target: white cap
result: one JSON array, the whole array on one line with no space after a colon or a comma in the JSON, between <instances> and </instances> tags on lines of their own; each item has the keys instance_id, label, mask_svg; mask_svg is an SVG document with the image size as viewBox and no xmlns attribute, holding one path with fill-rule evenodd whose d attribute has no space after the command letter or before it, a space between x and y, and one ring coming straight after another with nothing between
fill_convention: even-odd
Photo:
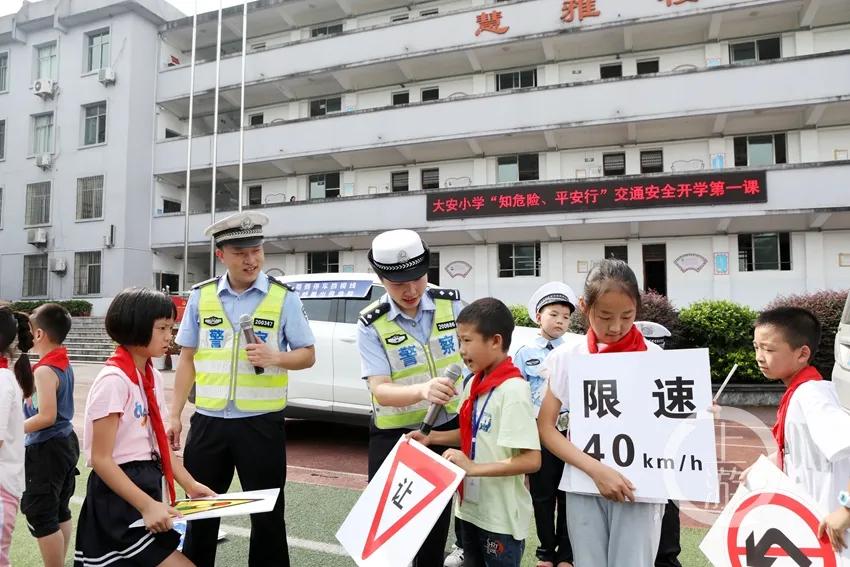
<instances>
[{"instance_id":1,"label":"white cap","mask_svg":"<svg viewBox=\"0 0 850 567\"><path fill-rule=\"evenodd\" d=\"M578 302L576 295L570 286L562 282L548 282L536 290L532 295L527 306L529 316L532 320L536 320L536 316L543 307L555 303L563 303L568 304L574 313Z\"/></svg>"},{"instance_id":2,"label":"white cap","mask_svg":"<svg viewBox=\"0 0 850 567\"><path fill-rule=\"evenodd\" d=\"M375 271L379 276L392 281L400 282L417 280L427 273L429 265L429 250L418 234L411 230L399 229L381 233L373 239L372 246L368 254L368 260Z\"/></svg>"},{"instance_id":3,"label":"white cap","mask_svg":"<svg viewBox=\"0 0 850 567\"><path fill-rule=\"evenodd\" d=\"M269 223L269 217L263 213L257 212L243 212L230 215L210 225L205 229L204 234L209 237L214 237L216 247L227 244L242 248L257 246L263 244L263 236L262 227Z\"/></svg>"}]
</instances>

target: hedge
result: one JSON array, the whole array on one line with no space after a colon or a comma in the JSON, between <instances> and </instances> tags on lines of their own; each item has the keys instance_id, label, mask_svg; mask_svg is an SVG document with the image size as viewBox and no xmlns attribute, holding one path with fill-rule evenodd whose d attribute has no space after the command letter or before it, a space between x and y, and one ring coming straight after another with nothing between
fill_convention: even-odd
<instances>
[{"instance_id":1,"label":"hedge","mask_svg":"<svg viewBox=\"0 0 850 567\"><path fill-rule=\"evenodd\" d=\"M9 306L12 310L26 313L30 313L38 307L46 303L57 303L67 309L72 316L91 316L92 305L89 301L79 300L52 301L46 300L40 300L38 301L19 301L10 303Z\"/></svg>"}]
</instances>

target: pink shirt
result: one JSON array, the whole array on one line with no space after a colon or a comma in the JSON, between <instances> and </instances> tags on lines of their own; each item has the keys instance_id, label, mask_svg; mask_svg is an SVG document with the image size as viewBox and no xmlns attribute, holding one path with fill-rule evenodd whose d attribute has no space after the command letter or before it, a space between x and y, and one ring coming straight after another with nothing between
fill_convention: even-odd
<instances>
[{"instance_id":1,"label":"pink shirt","mask_svg":"<svg viewBox=\"0 0 850 567\"><path fill-rule=\"evenodd\" d=\"M89 392L86 404L83 448L86 458L87 465L91 466L93 422L114 413L120 414L112 456L116 464L151 459L152 448L157 447L153 431L148 422L146 398L139 385L134 384L119 368L112 366L105 366L96 377ZM168 420L160 372L154 370L155 393L164 422Z\"/></svg>"}]
</instances>

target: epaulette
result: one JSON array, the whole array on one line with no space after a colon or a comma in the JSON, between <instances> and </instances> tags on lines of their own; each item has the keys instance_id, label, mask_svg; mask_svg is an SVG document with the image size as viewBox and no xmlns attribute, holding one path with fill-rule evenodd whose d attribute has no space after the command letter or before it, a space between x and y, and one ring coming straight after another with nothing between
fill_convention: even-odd
<instances>
[{"instance_id":1,"label":"epaulette","mask_svg":"<svg viewBox=\"0 0 850 567\"><path fill-rule=\"evenodd\" d=\"M296 292L295 287L287 283L282 282L273 277L269 277L269 282L285 288L289 291L292 292Z\"/></svg>"},{"instance_id":2,"label":"epaulette","mask_svg":"<svg viewBox=\"0 0 850 567\"><path fill-rule=\"evenodd\" d=\"M211 278L202 282L193 285L191 289L198 289L205 286L215 282L217 283L219 280L221 276L217 276L212 278Z\"/></svg>"},{"instance_id":3,"label":"epaulette","mask_svg":"<svg viewBox=\"0 0 850 567\"><path fill-rule=\"evenodd\" d=\"M459 290L453 289L430 288L426 291L432 299L437 299L460 300L460 295Z\"/></svg>"},{"instance_id":4,"label":"epaulette","mask_svg":"<svg viewBox=\"0 0 850 567\"><path fill-rule=\"evenodd\" d=\"M389 302L382 302L376 301L371 304L361 311L359 320L366 326L372 325L372 323L390 310L390 306Z\"/></svg>"}]
</instances>

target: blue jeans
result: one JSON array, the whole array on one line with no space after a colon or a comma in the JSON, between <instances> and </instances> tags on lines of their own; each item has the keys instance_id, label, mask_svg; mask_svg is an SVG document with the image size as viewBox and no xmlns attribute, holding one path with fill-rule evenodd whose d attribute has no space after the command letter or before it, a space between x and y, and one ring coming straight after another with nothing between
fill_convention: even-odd
<instances>
[{"instance_id":1,"label":"blue jeans","mask_svg":"<svg viewBox=\"0 0 850 567\"><path fill-rule=\"evenodd\" d=\"M516 540L511 535L494 533L482 529L469 522L462 522L461 530L464 553L464 567L520 567L525 544L524 540Z\"/></svg>"}]
</instances>

